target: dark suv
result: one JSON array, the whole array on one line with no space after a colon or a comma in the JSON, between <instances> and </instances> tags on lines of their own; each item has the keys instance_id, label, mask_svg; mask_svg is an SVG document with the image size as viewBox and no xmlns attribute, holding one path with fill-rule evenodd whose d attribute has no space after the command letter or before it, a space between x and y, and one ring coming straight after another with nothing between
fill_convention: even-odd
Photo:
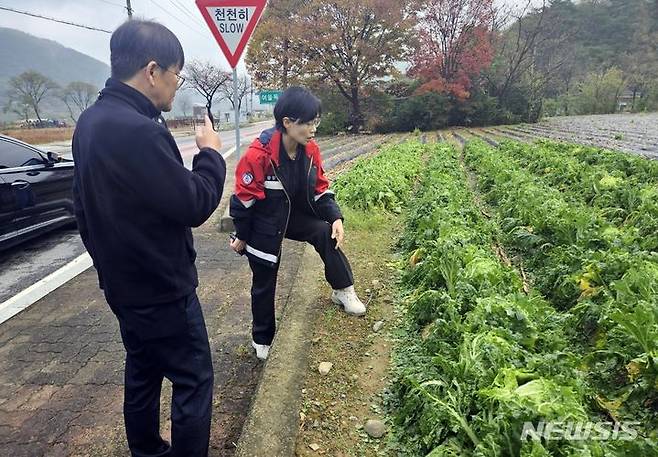
<instances>
[{"instance_id":1,"label":"dark suv","mask_svg":"<svg viewBox=\"0 0 658 457\"><path fill-rule=\"evenodd\" d=\"M0 135L0 249L5 249L19 242L55 228L75 222L73 207L72 190L74 164L72 160L64 159L51 152L47 153L27 144L9 137Z\"/></svg>"}]
</instances>

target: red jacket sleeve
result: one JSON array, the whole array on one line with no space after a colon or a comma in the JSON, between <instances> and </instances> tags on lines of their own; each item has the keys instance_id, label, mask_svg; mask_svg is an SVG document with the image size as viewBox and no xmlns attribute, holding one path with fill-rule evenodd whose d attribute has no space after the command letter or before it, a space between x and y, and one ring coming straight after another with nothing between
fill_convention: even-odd
<instances>
[{"instance_id":1,"label":"red jacket sleeve","mask_svg":"<svg viewBox=\"0 0 658 457\"><path fill-rule=\"evenodd\" d=\"M251 209L257 200L262 200L266 197L264 188L265 178L264 154L257 146L252 145L240 160L236 168L235 177L235 189L230 202L230 215L233 219L237 238L241 240L249 240L251 231Z\"/></svg>"},{"instance_id":2,"label":"red jacket sleeve","mask_svg":"<svg viewBox=\"0 0 658 457\"><path fill-rule=\"evenodd\" d=\"M316 165L318 170L315 191L316 196L324 193L329 190L330 184L324 173L325 172L322 163L321 154L318 146L314 144L313 153L313 159Z\"/></svg>"},{"instance_id":3,"label":"red jacket sleeve","mask_svg":"<svg viewBox=\"0 0 658 457\"><path fill-rule=\"evenodd\" d=\"M240 160L236 168L235 177L235 188L234 193L240 201L242 201L246 206L251 205L253 200L261 200L265 198L264 186L265 178L265 174L261 151L251 146Z\"/></svg>"}]
</instances>

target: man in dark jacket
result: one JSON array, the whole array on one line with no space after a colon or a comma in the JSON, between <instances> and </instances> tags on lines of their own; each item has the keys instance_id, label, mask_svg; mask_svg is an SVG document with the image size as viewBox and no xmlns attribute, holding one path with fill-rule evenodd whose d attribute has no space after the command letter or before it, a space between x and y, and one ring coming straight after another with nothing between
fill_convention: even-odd
<instances>
[{"instance_id":1,"label":"man in dark jacket","mask_svg":"<svg viewBox=\"0 0 658 457\"><path fill-rule=\"evenodd\" d=\"M213 382L213 370L205 322L195 290L198 284L191 227L201 226L214 211L221 198L225 177L225 163L218 151L222 146L209 121L197 133L196 141L200 151L194 158L192 170L186 169L175 141L161 116L161 112L171 111L174 95L184 79L179 75L184 63L184 54L180 43L171 31L158 23L134 20L125 23L114 32L110 41L112 74L96 103L80 116L73 138L73 153L76 165L74 184L75 211L82 239L92 258L108 304L117 317L126 353L124 411L127 438L132 456L203 456L208 452ZM159 430L160 391L164 376L173 383L171 446L161 438Z\"/></svg>"}]
</instances>

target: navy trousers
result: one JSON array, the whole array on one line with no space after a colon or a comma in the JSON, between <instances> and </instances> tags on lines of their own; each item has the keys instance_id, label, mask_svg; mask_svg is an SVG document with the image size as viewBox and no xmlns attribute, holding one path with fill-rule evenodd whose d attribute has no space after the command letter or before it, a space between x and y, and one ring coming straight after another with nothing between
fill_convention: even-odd
<instances>
[{"instance_id":1,"label":"navy trousers","mask_svg":"<svg viewBox=\"0 0 658 457\"><path fill-rule=\"evenodd\" d=\"M332 227L325 221L300 211L293 210L289 222L285 237L297 241L307 242L312 244L323 260L325 268L325 278L333 289L343 289L354 284L353 274L348 260L341 249L335 250L336 242L331 237ZM252 337L254 342L258 344L270 345L274 337L276 328L275 311L275 294L279 263L273 268L249 259L253 277L251 290L252 310Z\"/></svg>"},{"instance_id":2,"label":"navy trousers","mask_svg":"<svg viewBox=\"0 0 658 457\"><path fill-rule=\"evenodd\" d=\"M188 296L171 303L134 307L111 306L118 319L123 343L126 350L125 374L124 412L126 434L131 455L137 457L170 456L181 457L208 456L213 390L213 369L207 332L203 315L196 292ZM173 385L171 412L172 430L172 441L171 445L161 438L159 429L161 385L165 376Z\"/></svg>"}]
</instances>

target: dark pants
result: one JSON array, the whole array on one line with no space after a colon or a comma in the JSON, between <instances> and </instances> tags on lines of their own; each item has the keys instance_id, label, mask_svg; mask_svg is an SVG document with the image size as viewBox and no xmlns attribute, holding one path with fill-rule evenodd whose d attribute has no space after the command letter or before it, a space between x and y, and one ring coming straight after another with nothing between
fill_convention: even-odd
<instances>
[{"instance_id":1,"label":"dark pants","mask_svg":"<svg viewBox=\"0 0 658 457\"><path fill-rule=\"evenodd\" d=\"M126 352L125 375L124 414L126 433L131 455L135 457L158 456L207 456L209 443L213 389L213 370L210 350L204 318L195 292L172 303L135 307L111 307L118 318L123 342ZM173 388L171 411L172 431L172 446L161 438L159 429L161 385L165 377L172 382Z\"/></svg>"},{"instance_id":2,"label":"dark pants","mask_svg":"<svg viewBox=\"0 0 658 457\"><path fill-rule=\"evenodd\" d=\"M346 257L340 249L335 249L336 242L331 238L332 230L331 225L316 217L297 211L292 211L285 237L292 240L307 242L312 244L323 260L325 268L325 278L333 289L343 289L354 284L352 270ZM253 322L252 323L252 333L253 341L258 344L270 345L274 337L276 327L275 316L275 296L278 271L280 262L273 268L251 260L249 261L253 276L251 293Z\"/></svg>"}]
</instances>

